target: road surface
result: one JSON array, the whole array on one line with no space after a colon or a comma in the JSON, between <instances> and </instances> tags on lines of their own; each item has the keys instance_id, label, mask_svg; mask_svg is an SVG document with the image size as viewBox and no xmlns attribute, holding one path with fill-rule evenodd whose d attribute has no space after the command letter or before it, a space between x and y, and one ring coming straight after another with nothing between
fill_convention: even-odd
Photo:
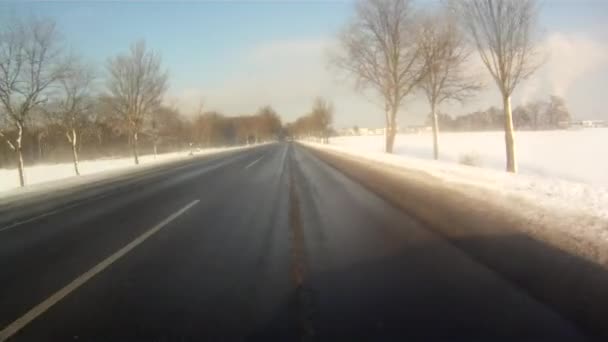
<instances>
[{"instance_id":1,"label":"road surface","mask_svg":"<svg viewBox=\"0 0 608 342\"><path fill-rule=\"evenodd\" d=\"M401 339L496 340L500 339L555 340L584 340L577 327L554 311L388 203L316 158L311 152L295 144L278 143L205 160L167 172L146 183L0 231L0 337L16 341L67 340L100 341L234 339L270 340Z\"/></svg>"}]
</instances>

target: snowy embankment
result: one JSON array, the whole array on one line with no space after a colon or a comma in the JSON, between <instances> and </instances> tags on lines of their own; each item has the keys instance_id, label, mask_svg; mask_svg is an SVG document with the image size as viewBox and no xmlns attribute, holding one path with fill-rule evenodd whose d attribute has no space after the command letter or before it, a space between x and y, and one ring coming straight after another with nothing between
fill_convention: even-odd
<instances>
[{"instance_id":1,"label":"snowy embankment","mask_svg":"<svg viewBox=\"0 0 608 342\"><path fill-rule=\"evenodd\" d=\"M432 160L432 134L401 134L396 137L394 155L383 154L384 136L366 136L340 137L332 139L330 148L348 153L349 152L396 166L425 171L448 181L478 186L494 190L505 195L517 195L532 199L535 203L552 206L556 210L576 210L608 220L608 158L604 158L604 151L608 146L608 129L597 128L571 131L518 132L516 137L519 168L519 175L504 173L504 136L502 132L447 133L440 135L440 152L441 158L439 162ZM465 155L475 155L480 165L475 167L457 164L460 158Z\"/></svg>"},{"instance_id":2,"label":"snowy embankment","mask_svg":"<svg viewBox=\"0 0 608 342\"><path fill-rule=\"evenodd\" d=\"M26 166L25 171L27 187L19 188L17 169L0 169L0 198L15 197L26 195L33 195L40 192L46 192L65 187L75 187L79 185L119 176L147 168L186 160L190 158L214 154L223 152L247 148L250 146L239 146L237 147L213 148L196 151L191 157L190 150L179 152L160 154L155 157L151 155L139 156L140 165L134 165L133 157L114 158L80 161L79 166L81 176L74 175L74 167L72 163L47 164L41 164L33 166Z\"/></svg>"},{"instance_id":3,"label":"snowy embankment","mask_svg":"<svg viewBox=\"0 0 608 342\"><path fill-rule=\"evenodd\" d=\"M396 154L392 155L381 152L384 140L382 136L343 137L333 139L330 145L306 142L311 147L340 154L376 165L384 166L388 169L420 172L429 176L431 180L436 179L447 189L458 189L481 204L490 203L525 220L526 224L520 225L525 233L545 241L553 239L558 248L565 249L604 265L608 265L608 203L608 187L528 174L511 174L497 170L461 165L455 163L421 159L404 155L408 149L422 153L422 145L414 142L420 142L423 136L428 146L425 151L432 157L431 135L412 136L398 135L396 142ZM594 160L583 164L581 155L574 156L575 165L566 162L569 153L576 155L575 147L581 150L580 154L587 154L587 150L598 151L608 144L583 146L583 142L572 142L575 146L564 147L555 145L543 147L540 141L537 149L543 149L550 155L545 160L554 160L555 164L543 164L543 158L535 163L549 174L550 167L561 165L557 159L562 158L563 164L568 164L568 171L583 176L588 168L606 167L608 162L596 154ZM497 145L487 140L495 139L501 133L469 133L473 138L467 138L467 134L445 134L442 139L444 155L458 156L459 152L468 153L470 147L475 147L479 154L490 160L497 160L504 148L495 147L494 154L490 154L488 146ZM525 143L519 143L522 169L526 171L526 165L533 165L530 152L523 153ZM541 132L538 138L542 140L544 136L551 135L555 132ZM589 173L601 181L601 176L593 170ZM598 133L608 134L608 130L597 129ZM551 149L562 151L559 158Z\"/></svg>"}]
</instances>

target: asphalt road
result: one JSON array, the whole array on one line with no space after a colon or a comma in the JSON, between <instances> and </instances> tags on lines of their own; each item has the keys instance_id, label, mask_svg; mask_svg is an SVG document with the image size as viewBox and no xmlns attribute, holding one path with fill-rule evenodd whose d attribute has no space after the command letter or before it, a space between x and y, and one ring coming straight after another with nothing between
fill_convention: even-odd
<instances>
[{"instance_id":1,"label":"asphalt road","mask_svg":"<svg viewBox=\"0 0 608 342\"><path fill-rule=\"evenodd\" d=\"M283 142L207 160L164 173L160 178L0 232L0 330L0 337L18 341L126 341L139 340L174 341L210 339L232 340L253 339L266 340L403 339L416 340L584 340L577 327L525 292L371 192L313 156L307 149Z\"/></svg>"}]
</instances>

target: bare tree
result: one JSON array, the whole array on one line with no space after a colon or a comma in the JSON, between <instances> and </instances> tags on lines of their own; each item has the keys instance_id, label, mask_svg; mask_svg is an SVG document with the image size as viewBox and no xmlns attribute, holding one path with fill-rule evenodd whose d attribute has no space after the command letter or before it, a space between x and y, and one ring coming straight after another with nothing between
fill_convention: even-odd
<instances>
[{"instance_id":1,"label":"bare tree","mask_svg":"<svg viewBox=\"0 0 608 342\"><path fill-rule=\"evenodd\" d=\"M33 109L27 117L25 127L27 127L28 133L35 139L36 143L37 156L36 160L39 161L43 160L45 154L49 146L47 144L51 138L53 131L52 123L49 118L41 107L38 107Z\"/></svg>"},{"instance_id":2,"label":"bare tree","mask_svg":"<svg viewBox=\"0 0 608 342\"><path fill-rule=\"evenodd\" d=\"M204 98L201 96L199 99L198 105L196 108L195 118L199 118L203 116L205 112L204 110L206 105L205 104ZM210 141L209 137L205 137L207 138L207 142L204 147L209 147L210 143L209 141ZM194 138L191 138L190 146L194 145L193 144L192 140L194 140Z\"/></svg>"},{"instance_id":3,"label":"bare tree","mask_svg":"<svg viewBox=\"0 0 608 342\"><path fill-rule=\"evenodd\" d=\"M551 95L546 109L547 113L547 118L549 126L554 129L566 127L569 123L571 117L566 105L565 101L561 96Z\"/></svg>"},{"instance_id":4,"label":"bare tree","mask_svg":"<svg viewBox=\"0 0 608 342\"><path fill-rule=\"evenodd\" d=\"M121 116L130 134L132 150L135 164L139 164L138 149L138 136L142 129L146 118L161 104L162 98L168 86L168 73L161 68L161 58L156 52L146 49L145 41L139 41L131 45L129 55L119 55L109 60L108 67L108 77L107 86L113 110Z\"/></svg>"},{"instance_id":5,"label":"bare tree","mask_svg":"<svg viewBox=\"0 0 608 342\"><path fill-rule=\"evenodd\" d=\"M191 140L196 142L206 148L212 147L218 136L220 134L219 129L219 123L223 117L220 113L216 112L204 112L203 113L201 109L201 114L198 114L193 120L191 125L192 129L192 138Z\"/></svg>"},{"instance_id":6,"label":"bare tree","mask_svg":"<svg viewBox=\"0 0 608 342\"><path fill-rule=\"evenodd\" d=\"M158 158L157 157L158 151L158 146L162 139L166 132L165 122L164 122L167 117L179 115L178 110L178 103L177 99L171 99L166 106L160 105L153 109L149 117L150 121L148 129L144 133L150 136L153 144L153 151L154 159Z\"/></svg>"},{"instance_id":7,"label":"bare tree","mask_svg":"<svg viewBox=\"0 0 608 342\"><path fill-rule=\"evenodd\" d=\"M295 122L288 124L288 134L297 139L300 138L309 138L314 137L325 143L329 143L330 127L333 117L333 105L328 101L318 96L314 101L312 111L298 118Z\"/></svg>"},{"instance_id":8,"label":"bare tree","mask_svg":"<svg viewBox=\"0 0 608 342\"><path fill-rule=\"evenodd\" d=\"M433 143L434 159L439 159L438 132L439 134L437 107L444 101L453 100L462 102L474 94L482 85L473 77L467 76L465 68L470 52L454 17L447 11L442 10L425 16L421 24L418 41L420 53L427 67L427 71L420 85L430 105L433 131Z\"/></svg>"},{"instance_id":9,"label":"bare tree","mask_svg":"<svg viewBox=\"0 0 608 342\"><path fill-rule=\"evenodd\" d=\"M47 110L53 122L63 129L67 141L71 144L75 174L80 176L79 166L78 147L79 141L83 131L92 121L92 112L94 105L94 99L92 95L92 89L95 76L94 72L91 67L86 66L75 59L70 65L64 76L60 80L61 87L58 101Z\"/></svg>"},{"instance_id":10,"label":"bare tree","mask_svg":"<svg viewBox=\"0 0 608 342\"><path fill-rule=\"evenodd\" d=\"M500 91L503 99L505 139L506 147L507 171L512 172L517 172L517 168L511 105L511 95L518 84L532 74L539 66L534 36L537 25L538 8L536 0L458 0L451 2L451 7L456 10L476 46L482 61L490 72Z\"/></svg>"},{"instance_id":11,"label":"bare tree","mask_svg":"<svg viewBox=\"0 0 608 342\"><path fill-rule=\"evenodd\" d=\"M330 126L333 119L333 114L334 110L332 104L323 98L319 97L314 100L313 108L311 114L312 117L319 134L320 134L323 143L329 143L329 136Z\"/></svg>"},{"instance_id":12,"label":"bare tree","mask_svg":"<svg viewBox=\"0 0 608 342\"><path fill-rule=\"evenodd\" d=\"M65 71L58 31L54 22L32 18L27 21L13 21L0 28L0 104L3 114L2 120L13 132L4 132L0 126L0 136L16 154L20 185L25 186L22 138L28 122L28 117L35 108L47 100L46 91L61 78Z\"/></svg>"},{"instance_id":13,"label":"bare tree","mask_svg":"<svg viewBox=\"0 0 608 342\"><path fill-rule=\"evenodd\" d=\"M397 114L405 99L416 87L424 75L425 70L421 56L416 43L416 33L417 27L414 17L410 0L361 0L357 3L355 17L340 36L341 53L334 58L333 63L338 67L354 77L359 89L371 89L382 97L385 112L386 128L386 151L392 153L397 126L396 120Z\"/></svg>"},{"instance_id":14,"label":"bare tree","mask_svg":"<svg viewBox=\"0 0 608 342\"><path fill-rule=\"evenodd\" d=\"M151 137L153 144L153 148L154 158L156 159L158 151L158 145L173 142L179 139L179 135L182 134L181 129L181 115L178 109L177 103L173 101L173 102L166 105L161 105L152 112L150 126L146 133Z\"/></svg>"},{"instance_id":15,"label":"bare tree","mask_svg":"<svg viewBox=\"0 0 608 342\"><path fill-rule=\"evenodd\" d=\"M280 117L271 105L266 105L260 108L259 108L255 116L255 119L252 126L254 127L255 141L257 143L261 141L268 140L276 136L279 132L282 126L281 122Z\"/></svg>"}]
</instances>

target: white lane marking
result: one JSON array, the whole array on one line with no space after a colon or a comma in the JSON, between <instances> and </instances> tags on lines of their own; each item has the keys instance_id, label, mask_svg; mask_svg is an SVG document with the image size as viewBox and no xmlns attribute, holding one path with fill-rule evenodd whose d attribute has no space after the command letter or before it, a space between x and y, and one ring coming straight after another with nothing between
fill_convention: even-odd
<instances>
[{"instance_id":1,"label":"white lane marking","mask_svg":"<svg viewBox=\"0 0 608 342\"><path fill-rule=\"evenodd\" d=\"M31 309L21 317L11 323L0 331L0 342L5 341L27 325L33 320L45 312L54 305L99 273L156 233L199 202L199 199L193 201L178 211L168 217L104 260L89 270L78 277L48 298Z\"/></svg>"},{"instance_id":2,"label":"white lane marking","mask_svg":"<svg viewBox=\"0 0 608 342\"><path fill-rule=\"evenodd\" d=\"M57 213L64 210L70 209L77 206L81 204L82 203L75 203L68 206L55 210L49 211L27 219L20 221L15 222L11 224L1 227L0 228L0 232L11 229L12 228L34 221L38 220L47 216L49 216Z\"/></svg>"},{"instance_id":3,"label":"white lane marking","mask_svg":"<svg viewBox=\"0 0 608 342\"><path fill-rule=\"evenodd\" d=\"M263 154L262 156L246 166L245 169L247 169L255 164L261 160L264 156Z\"/></svg>"},{"instance_id":4,"label":"white lane marking","mask_svg":"<svg viewBox=\"0 0 608 342\"><path fill-rule=\"evenodd\" d=\"M89 197L75 203L53 210L39 214L30 218L19 221L14 222L5 226L0 227L0 232L6 231L11 229L28 223L33 222L45 217L54 215L68 210L88 203L108 197L115 194L109 190L109 192L101 194L98 196ZM205 171L206 172L213 170L237 159L239 157L225 160L220 163L206 168ZM185 165L184 165L164 171L171 172L180 170L194 165L190 163ZM134 183L141 181L147 181L145 180L134 180ZM211 161L215 161L218 159L214 159ZM132 185L131 183L126 186ZM157 175L153 175L153 177Z\"/></svg>"},{"instance_id":5,"label":"white lane marking","mask_svg":"<svg viewBox=\"0 0 608 342\"><path fill-rule=\"evenodd\" d=\"M42 218L56 214L82 205L88 202L102 199L113 194L111 193L103 194L89 198L83 200L60 208L43 213L21 221L17 221L11 224L1 227L0 228L0 232L14 228L18 226L38 220Z\"/></svg>"}]
</instances>

